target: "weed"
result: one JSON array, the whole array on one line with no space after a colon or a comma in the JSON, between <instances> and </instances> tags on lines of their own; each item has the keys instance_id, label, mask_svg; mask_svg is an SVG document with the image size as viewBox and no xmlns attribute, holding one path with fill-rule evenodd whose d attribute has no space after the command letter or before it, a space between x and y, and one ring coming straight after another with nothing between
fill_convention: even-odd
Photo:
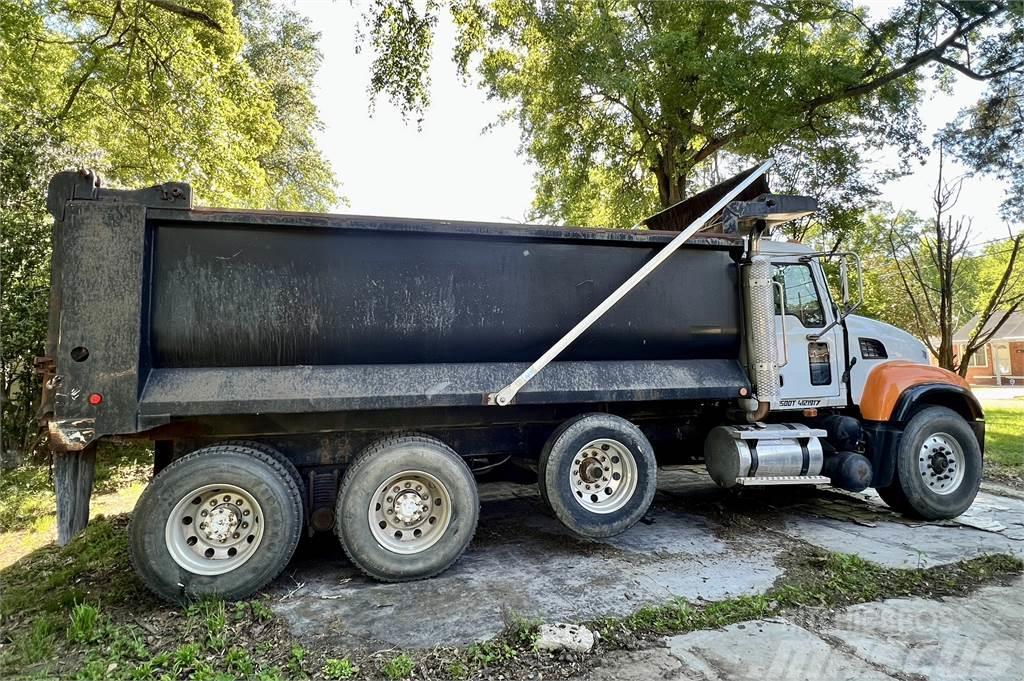
<instances>
[{"instance_id":1,"label":"weed","mask_svg":"<svg viewBox=\"0 0 1024 681\"><path fill-rule=\"evenodd\" d=\"M488 641L471 645L466 650L466 657L469 663L475 667L480 668L490 667L500 662L513 659L518 656L518 651L502 639L493 639Z\"/></svg>"},{"instance_id":2,"label":"weed","mask_svg":"<svg viewBox=\"0 0 1024 681\"><path fill-rule=\"evenodd\" d=\"M98 608L81 602L73 607L70 617L70 624L67 631L67 636L70 641L81 643L92 643L100 637L100 614Z\"/></svg>"},{"instance_id":3,"label":"weed","mask_svg":"<svg viewBox=\"0 0 1024 681\"><path fill-rule=\"evenodd\" d=\"M305 671L303 667L303 662L306 656L306 652L305 649L298 645L293 645L289 654L289 659L287 665L289 671L293 674L299 676L305 676Z\"/></svg>"},{"instance_id":4,"label":"weed","mask_svg":"<svg viewBox=\"0 0 1024 681\"><path fill-rule=\"evenodd\" d=\"M201 649L199 645L195 643L182 644L172 652L173 665L176 670L181 670L186 669L195 665L199 659Z\"/></svg>"},{"instance_id":5,"label":"weed","mask_svg":"<svg viewBox=\"0 0 1024 681\"><path fill-rule=\"evenodd\" d=\"M413 659L408 654L402 653L388 660L382 668L382 672L386 678L396 681L407 678L412 672L415 666Z\"/></svg>"},{"instance_id":6,"label":"weed","mask_svg":"<svg viewBox=\"0 0 1024 681\"><path fill-rule=\"evenodd\" d=\"M187 608L186 614L190 621L196 625L203 634L203 643L206 648L215 652L223 651L227 646L227 642L225 632L227 624L227 615L224 601L212 598L195 602Z\"/></svg>"},{"instance_id":7,"label":"weed","mask_svg":"<svg viewBox=\"0 0 1024 681\"><path fill-rule=\"evenodd\" d=\"M359 667L354 665L345 657L340 659L328 659L325 664L322 670L322 675L328 679L349 679L354 677L359 672Z\"/></svg>"},{"instance_id":8,"label":"weed","mask_svg":"<svg viewBox=\"0 0 1024 681\"><path fill-rule=\"evenodd\" d=\"M537 641L541 621L536 618L527 618L514 613L505 613L505 620L506 628L504 637L514 645L527 649L532 649Z\"/></svg>"},{"instance_id":9,"label":"weed","mask_svg":"<svg viewBox=\"0 0 1024 681\"><path fill-rule=\"evenodd\" d=\"M455 661L447 666L446 671L449 676L457 681L469 678L469 669L464 662Z\"/></svg>"},{"instance_id":10,"label":"weed","mask_svg":"<svg viewBox=\"0 0 1024 681\"><path fill-rule=\"evenodd\" d=\"M274 614L272 610L260 601L254 600L249 602L252 614L258 622L265 623L273 620Z\"/></svg>"},{"instance_id":11,"label":"weed","mask_svg":"<svg viewBox=\"0 0 1024 681\"><path fill-rule=\"evenodd\" d=\"M272 667L261 671L255 676L256 681L284 681L285 677L281 669L277 667Z\"/></svg>"},{"instance_id":12,"label":"weed","mask_svg":"<svg viewBox=\"0 0 1024 681\"><path fill-rule=\"evenodd\" d=\"M225 661L229 669L244 678L250 678L254 675L255 669L255 665L249 654L245 651L241 649L233 647L226 654Z\"/></svg>"}]
</instances>

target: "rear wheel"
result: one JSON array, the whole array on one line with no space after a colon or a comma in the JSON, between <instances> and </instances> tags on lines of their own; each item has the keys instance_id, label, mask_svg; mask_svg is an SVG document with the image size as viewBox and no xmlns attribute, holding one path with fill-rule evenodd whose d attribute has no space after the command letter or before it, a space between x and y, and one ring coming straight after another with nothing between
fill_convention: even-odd
<instances>
[{"instance_id":1,"label":"rear wheel","mask_svg":"<svg viewBox=\"0 0 1024 681\"><path fill-rule=\"evenodd\" d=\"M383 439L365 449L347 469L341 483L337 504L336 532L347 555L358 568L374 579L392 582L427 578L446 570L459 558L473 537L479 516L479 500L475 481L469 467L454 451L436 439L419 434Z\"/></svg>"},{"instance_id":2,"label":"rear wheel","mask_svg":"<svg viewBox=\"0 0 1024 681\"><path fill-rule=\"evenodd\" d=\"M303 507L303 522L308 511L308 496L305 483L294 464L281 452L273 446L264 442L252 440L234 440L218 443L223 445L244 447L257 450L277 460L282 467L294 481L299 491Z\"/></svg>"},{"instance_id":3,"label":"rear wheel","mask_svg":"<svg viewBox=\"0 0 1024 681\"><path fill-rule=\"evenodd\" d=\"M576 418L559 428L543 452L539 464L539 473L542 496L558 519L573 532L586 538L602 538L616 535L630 528L644 516L653 500L656 486L656 463L651 445L640 429L625 419L607 414L588 414Z\"/></svg>"},{"instance_id":4,"label":"rear wheel","mask_svg":"<svg viewBox=\"0 0 1024 681\"><path fill-rule=\"evenodd\" d=\"M171 463L156 476L138 500L129 529L129 551L132 564L147 587L165 599L178 602L209 595L231 599L246 598L281 573L295 551L302 525L302 506L295 480L278 459L255 449L234 445L218 445L200 449Z\"/></svg>"},{"instance_id":5,"label":"rear wheel","mask_svg":"<svg viewBox=\"0 0 1024 681\"><path fill-rule=\"evenodd\" d=\"M894 508L910 515L930 520L954 518L967 510L973 502L980 486L982 471L982 459L980 447L972 430L962 416L945 407L935 406L926 408L916 414L908 423L898 447L895 479L889 489L878 491L883 499Z\"/></svg>"}]
</instances>

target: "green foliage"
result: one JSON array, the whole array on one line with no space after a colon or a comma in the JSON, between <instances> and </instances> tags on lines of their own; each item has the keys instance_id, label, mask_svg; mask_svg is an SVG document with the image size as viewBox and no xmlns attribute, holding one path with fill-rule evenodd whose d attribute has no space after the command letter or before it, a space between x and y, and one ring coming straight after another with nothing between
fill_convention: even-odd
<instances>
[{"instance_id":1,"label":"green foliage","mask_svg":"<svg viewBox=\"0 0 1024 681\"><path fill-rule=\"evenodd\" d=\"M38 466L27 466L0 474L0 533L29 528L41 519L55 514L55 497L49 469ZM93 490L100 494L110 492L147 480L152 470L151 451L147 448L134 445L112 445L101 447L98 456Z\"/></svg>"},{"instance_id":2,"label":"green foliage","mask_svg":"<svg viewBox=\"0 0 1024 681\"><path fill-rule=\"evenodd\" d=\"M984 409L986 424L986 446L985 455L986 473L990 473L993 463L1002 476L1011 476L1024 479L1024 400L984 403Z\"/></svg>"},{"instance_id":3,"label":"green foliage","mask_svg":"<svg viewBox=\"0 0 1024 681\"><path fill-rule=\"evenodd\" d=\"M414 660L407 653L402 653L387 661L382 668L382 672L386 678L396 681L409 677L415 668Z\"/></svg>"},{"instance_id":4,"label":"green foliage","mask_svg":"<svg viewBox=\"0 0 1024 681\"><path fill-rule=\"evenodd\" d=\"M349 679L354 677L358 673L359 668L351 663L348 658L343 658L339 659L327 659L322 670L322 675L328 679Z\"/></svg>"},{"instance_id":5,"label":"green foliage","mask_svg":"<svg viewBox=\"0 0 1024 681\"><path fill-rule=\"evenodd\" d=\"M313 78L320 61L318 34L293 10L277 7L268 0L197 0L186 5L146 0L7 0L0 17L0 164L5 189L0 199L2 310L3 450L30 451L35 443L34 417L39 386L32 372L32 357L42 355L48 304L50 219L44 210L46 183L54 171L91 166L110 184L139 187L169 180L190 181L200 202L259 208L323 210L337 203L333 173L311 137L320 125L311 95Z\"/></svg>"},{"instance_id":6,"label":"green foliage","mask_svg":"<svg viewBox=\"0 0 1024 681\"><path fill-rule=\"evenodd\" d=\"M74 606L71 613L71 620L68 629L68 638L73 641L84 643L90 643L98 638L100 631L99 610L93 606L81 603Z\"/></svg>"},{"instance_id":7,"label":"green foliage","mask_svg":"<svg viewBox=\"0 0 1024 681\"><path fill-rule=\"evenodd\" d=\"M375 56L371 68L371 79L368 91L372 102L383 93L399 109L404 117L422 112L429 104L431 50L433 45L433 30L437 21L438 0L427 0L421 3L411 0L372 0L363 17L366 28L358 37L357 49L361 49L367 38Z\"/></svg>"},{"instance_id":8,"label":"green foliage","mask_svg":"<svg viewBox=\"0 0 1024 681\"><path fill-rule=\"evenodd\" d=\"M303 665L307 652L301 645L293 645L290 650L287 666L290 673L297 676L305 676L305 671Z\"/></svg>"},{"instance_id":9,"label":"green foliage","mask_svg":"<svg viewBox=\"0 0 1024 681\"><path fill-rule=\"evenodd\" d=\"M844 10L840 3L754 2L676 4L659 2L523 3L513 1L464 7L458 17L465 28L459 57L465 69L476 59L478 74L489 96L506 102L522 130L524 150L539 167L535 208L539 216L564 219L574 223L627 226L643 215L682 199L714 178L719 151L743 158L764 157L786 145L796 165L828 165L830 182L855 177L864 137L897 141L910 149L915 138L917 89L913 82L891 82L861 97L836 96L865 79L865 71L876 59L866 33L863 14Z\"/></svg>"},{"instance_id":10,"label":"green foliage","mask_svg":"<svg viewBox=\"0 0 1024 681\"><path fill-rule=\"evenodd\" d=\"M460 37L453 56L465 75L474 72L487 95L508 105L506 119L519 122L523 150L537 166L535 216L582 224L628 226L643 216L679 200L753 158L778 156L777 189L822 194L828 228L842 231L859 217L857 207L871 194L872 180L859 172L865 149L884 144L897 146L908 160L920 149L917 112L923 68L940 62L960 67L971 63L967 36L985 44L984 79L1015 64L1013 53L991 47L1018 34L1017 13L1004 5L906 2L885 19L871 23L865 9L845 0L809 3L796 0L676 3L653 0L596 0L570 3L545 0L539 2L462 0L449 4ZM375 36L372 94L385 93L416 112L426 107L423 58L429 56L431 2L420 13L404 11L409 0L375 0L367 15Z\"/></svg>"}]
</instances>

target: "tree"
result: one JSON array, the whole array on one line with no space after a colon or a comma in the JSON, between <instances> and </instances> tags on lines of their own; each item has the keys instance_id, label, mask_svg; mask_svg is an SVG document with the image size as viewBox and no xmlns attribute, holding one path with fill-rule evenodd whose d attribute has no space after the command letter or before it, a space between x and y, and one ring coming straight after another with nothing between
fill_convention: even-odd
<instances>
[{"instance_id":1,"label":"tree","mask_svg":"<svg viewBox=\"0 0 1024 681\"><path fill-rule=\"evenodd\" d=\"M230 206L320 210L336 203L334 177L311 137L319 124L310 94L312 77L319 63L316 33L293 12L275 9L265 0L197 0L186 4L172 0L6 0L0 18L0 158L4 188L0 202L2 301L3 434L0 451L30 448L35 430L33 401L40 393L32 373L32 358L42 353L47 304L50 221L44 210L46 183L52 172L71 167L94 167L109 184L137 187L170 180L190 181L201 202Z\"/></svg>"},{"instance_id":2,"label":"tree","mask_svg":"<svg viewBox=\"0 0 1024 681\"><path fill-rule=\"evenodd\" d=\"M465 74L475 73L488 96L509 104L508 118L520 124L524 151L537 165L535 210L536 216L578 223L624 226L657 209L677 202L718 176L717 170L782 150L796 163L782 174L796 179L810 165L820 184L861 190L866 179L859 176L863 148L883 143L897 145L909 156L917 151L919 127L916 112L922 68L969 69L980 78L992 78L1015 66L1015 55L999 51L998 41L1016 31L1016 10L1001 2L908 2L884 20L870 24L866 11L844 0L743 0L708 3L671 3L643 0L594 0L584 1L461 0L450 4L461 37L454 56ZM429 49L430 18L438 3L427 3L417 10L411 0L375 0L370 11L370 41L377 51L370 94L385 94L420 113L427 102L420 49ZM399 49L393 41L411 37Z\"/></svg>"},{"instance_id":3,"label":"tree","mask_svg":"<svg viewBox=\"0 0 1024 681\"><path fill-rule=\"evenodd\" d=\"M911 303L912 325L942 367L966 375L970 360L998 331L1011 315L1024 304L1024 288L1020 281L1024 265L1024 231L1007 239L1005 259L988 261L987 290L974 299L984 301L977 310L977 323L958 357L953 341L954 332L976 311L957 309L957 300L976 257L969 254L972 233L970 220L950 214L959 199L963 178L947 180L943 177L943 154L940 146L939 176L933 197L935 215L929 230L920 232L915 239L895 229L889 231L889 246L902 289ZM1001 272L990 269L996 264L1001 262Z\"/></svg>"},{"instance_id":4,"label":"tree","mask_svg":"<svg viewBox=\"0 0 1024 681\"><path fill-rule=\"evenodd\" d=\"M954 154L978 172L992 175L1009 183L1007 197L1002 207L1005 217L1019 221L1024 219L1024 146L1020 141L1024 128L1024 4L1014 3L1011 18L1014 27L996 42L993 35L979 46L986 53L1003 53L1009 63L992 77L977 73L972 65L959 65L955 68L962 76L988 82L987 90L978 102L964 109L941 133L941 140Z\"/></svg>"}]
</instances>

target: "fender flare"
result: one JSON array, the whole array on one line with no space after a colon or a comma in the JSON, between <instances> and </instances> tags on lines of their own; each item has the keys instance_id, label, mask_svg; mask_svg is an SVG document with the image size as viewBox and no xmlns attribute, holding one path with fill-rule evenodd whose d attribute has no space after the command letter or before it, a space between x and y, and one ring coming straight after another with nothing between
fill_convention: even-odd
<instances>
[{"instance_id":1,"label":"fender flare","mask_svg":"<svg viewBox=\"0 0 1024 681\"><path fill-rule=\"evenodd\" d=\"M901 394L896 403L890 416L889 422L906 423L921 404L946 406L961 414L969 422L984 419L982 407L977 399L969 389L961 386L947 383L927 383L912 386L905 389Z\"/></svg>"},{"instance_id":2,"label":"fender flare","mask_svg":"<svg viewBox=\"0 0 1024 681\"><path fill-rule=\"evenodd\" d=\"M888 421L864 421L862 425L869 446L868 452L873 468L872 486L877 488L892 485L896 466L896 457L905 425L919 409L928 406L946 406L963 416L974 433L983 455L985 444L985 423L982 409L976 397L967 389L960 386L946 383L916 384L906 389L900 394Z\"/></svg>"}]
</instances>

